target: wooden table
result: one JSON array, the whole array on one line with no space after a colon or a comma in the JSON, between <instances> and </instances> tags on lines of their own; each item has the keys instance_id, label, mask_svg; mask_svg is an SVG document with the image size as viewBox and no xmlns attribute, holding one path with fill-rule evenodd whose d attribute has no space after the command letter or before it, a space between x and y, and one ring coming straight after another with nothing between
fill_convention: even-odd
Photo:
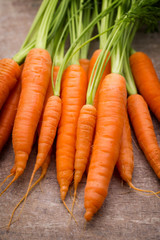
<instances>
[{"instance_id":1,"label":"wooden table","mask_svg":"<svg viewBox=\"0 0 160 240\"><path fill-rule=\"evenodd\" d=\"M123 185L117 170L115 170L109 189L108 196L101 209L95 216L92 221L85 226L85 222L83 216L85 211L84 206L84 191L86 176L80 184L78 191L78 199L75 208L74 214L78 222L78 227L73 220L70 223L70 217L63 205L60 199L59 188L56 177L55 155L53 155L51 164L46 177L39 186L36 187L29 196L22 215L19 221L12 225L9 232L0 228L0 240L14 240L39 239L44 240L59 239L71 239L122 240L132 240L139 239L143 240L160 239L160 198L145 196L130 189L125 182ZM41 1L39 0L0 0L0 58L7 57L11 57L17 52L21 45L33 20L35 14ZM15 206L26 190L36 157L36 150L37 146L34 146L26 169L24 173L20 178L0 199L0 227L8 223L12 211ZM135 139L134 133L133 138L135 165L133 177L133 183L138 187L146 189L151 189L155 191L160 190L160 186L159 181L151 168L147 162ZM135 37L134 48L145 52L150 56L160 78L160 33L149 34L139 33ZM0 155L0 182L9 173L14 161L14 155L12 147L11 138ZM158 121L152 116L153 122L158 140L160 144L160 131ZM69 194L67 195L66 202L70 208L72 200ZM98 47L98 42L94 42L91 48L90 57L94 49Z\"/></svg>"}]
</instances>

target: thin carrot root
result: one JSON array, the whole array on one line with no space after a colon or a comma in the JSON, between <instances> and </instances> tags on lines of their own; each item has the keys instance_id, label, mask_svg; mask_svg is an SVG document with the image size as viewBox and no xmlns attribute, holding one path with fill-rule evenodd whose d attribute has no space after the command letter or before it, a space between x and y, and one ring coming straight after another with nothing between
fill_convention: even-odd
<instances>
[{"instance_id":1,"label":"thin carrot root","mask_svg":"<svg viewBox=\"0 0 160 240\"><path fill-rule=\"evenodd\" d=\"M146 190L135 187L131 182L128 182L128 185L133 189L140 192L147 193L151 193L149 194L154 195L158 198L160 198L157 193L157 192L155 192L151 190ZM159 193L160 192L158 192L158 193Z\"/></svg>"},{"instance_id":2,"label":"thin carrot root","mask_svg":"<svg viewBox=\"0 0 160 240\"><path fill-rule=\"evenodd\" d=\"M15 212L22 202L25 200L26 194L25 194L18 203L14 209L10 218L9 225L8 223L7 229L9 230L11 223L13 223L19 220L21 212L19 214L17 218L18 219L14 219L16 220L12 222L13 217L15 213ZM42 172L41 176L36 181L30 188L28 193L43 179L46 173L44 172Z\"/></svg>"},{"instance_id":3,"label":"thin carrot root","mask_svg":"<svg viewBox=\"0 0 160 240\"><path fill-rule=\"evenodd\" d=\"M0 184L0 190L3 185L8 179L9 178L15 174L13 173L9 174Z\"/></svg>"},{"instance_id":4,"label":"thin carrot root","mask_svg":"<svg viewBox=\"0 0 160 240\"><path fill-rule=\"evenodd\" d=\"M73 218L76 224L78 225L78 223L73 214L68 207L64 200L62 200L63 203L65 207L69 213Z\"/></svg>"},{"instance_id":5,"label":"thin carrot root","mask_svg":"<svg viewBox=\"0 0 160 240\"><path fill-rule=\"evenodd\" d=\"M19 214L18 218L18 220L21 215L25 205L27 197L30 191L31 186L36 170L35 172L35 168L34 170L31 177L28 187L27 191L24 197L24 200L23 205ZM13 215L14 215L14 214L13 213ZM13 219L13 216L12 217Z\"/></svg>"},{"instance_id":6,"label":"thin carrot root","mask_svg":"<svg viewBox=\"0 0 160 240\"><path fill-rule=\"evenodd\" d=\"M75 189L74 192L74 196L72 204L72 208L71 211L73 215L74 206L76 201L77 192L77 189ZM71 217L72 217L72 216L71 215Z\"/></svg>"},{"instance_id":7,"label":"thin carrot root","mask_svg":"<svg viewBox=\"0 0 160 240\"><path fill-rule=\"evenodd\" d=\"M20 174L16 174L12 180L2 192L0 193L0 197L4 194L11 185L18 179L19 175Z\"/></svg>"}]
</instances>

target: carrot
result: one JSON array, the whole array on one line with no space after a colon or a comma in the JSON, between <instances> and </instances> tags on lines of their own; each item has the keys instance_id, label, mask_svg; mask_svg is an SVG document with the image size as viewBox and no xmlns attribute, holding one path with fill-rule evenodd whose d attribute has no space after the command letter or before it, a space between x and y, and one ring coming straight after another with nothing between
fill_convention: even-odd
<instances>
[{"instance_id":1,"label":"carrot","mask_svg":"<svg viewBox=\"0 0 160 240\"><path fill-rule=\"evenodd\" d=\"M24 66L22 76L22 89L20 99L16 116L13 129L13 133L12 138L13 142L13 146L15 154L15 160L16 170L15 175L12 181L0 195L7 190L10 185L22 174L26 166L27 161L32 147L34 136L43 106L43 104L48 85L51 71L51 59L49 53L45 50L36 48L31 50L27 56Z\"/></svg>"},{"instance_id":2,"label":"carrot","mask_svg":"<svg viewBox=\"0 0 160 240\"><path fill-rule=\"evenodd\" d=\"M51 71L51 59L49 54L46 50L42 49L32 49L27 56L24 67L22 75L22 90L19 104L14 126L13 131L13 145L15 153L15 161L17 166L16 173L19 169L21 173L24 169L30 153L33 141L34 135L40 116L43 106L44 100L48 85ZM31 97L31 101L27 101L30 99ZM38 57L41 56L41 58Z\"/></svg>"},{"instance_id":3,"label":"carrot","mask_svg":"<svg viewBox=\"0 0 160 240\"><path fill-rule=\"evenodd\" d=\"M128 183L132 181L132 176L134 165L133 151L132 142L131 132L129 122L127 113L125 111L125 116L123 130L122 139L121 144L119 157L116 165L120 174L120 175L124 181L125 181Z\"/></svg>"},{"instance_id":4,"label":"carrot","mask_svg":"<svg viewBox=\"0 0 160 240\"><path fill-rule=\"evenodd\" d=\"M96 108L92 105L87 104L82 107L78 121L77 129L76 146L76 150L74 167L75 171L74 178L74 183L75 195L77 190L78 185L81 180L83 174L86 168L90 152L90 150L93 140L95 124L96 124Z\"/></svg>"},{"instance_id":5,"label":"carrot","mask_svg":"<svg viewBox=\"0 0 160 240\"><path fill-rule=\"evenodd\" d=\"M12 130L15 117L17 111L17 107L18 105L21 88L21 78L17 83L4 105L0 113L0 152L7 141L10 135ZM22 66L21 68L21 73L22 71Z\"/></svg>"},{"instance_id":6,"label":"carrot","mask_svg":"<svg viewBox=\"0 0 160 240\"><path fill-rule=\"evenodd\" d=\"M101 86L102 83L104 78L105 78L105 76L111 72L111 60L109 60L105 68L102 76L97 89L95 96L94 103L94 105L97 109L98 101L98 97ZM90 60L88 72L88 79L90 79L92 71L97 60L97 59L99 56L102 50L100 49L96 49L98 50L95 50ZM106 61L105 60L104 64L105 66L105 63L107 61L109 54L108 54L106 58Z\"/></svg>"},{"instance_id":7,"label":"carrot","mask_svg":"<svg viewBox=\"0 0 160 240\"><path fill-rule=\"evenodd\" d=\"M85 71L88 76L88 72L90 60L85 58L81 59L80 58L79 62L82 67Z\"/></svg>"},{"instance_id":8,"label":"carrot","mask_svg":"<svg viewBox=\"0 0 160 240\"><path fill-rule=\"evenodd\" d=\"M42 123L39 135L38 144L38 153L37 157L36 162L33 173L35 174L35 173L39 168L42 164L47 156L48 153L53 143L55 137L58 124L60 119L61 113L61 100L59 97L55 96L51 96L48 100L44 110L42 121Z\"/></svg>"},{"instance_id":9,"label":"carrot","mask_svg":"<svg viewBox=\"0 0 160 240\"><path fill-rule=\"evenodd\" d=\"M75 148L76 132L78 119L80 111L85 102L86 89L87 81L87 77L82 67L78 65L70 65L65 71L63 75L62 82L61 92L62 106L62 112L58 130L56 149L56 157L57 173L57 177L60 187L61 199L64 200L70 184L73 178L73 172L75 152Z\"/></svg>"},{"instance_id":10,"label":"carrot","mask_svg":"<svg viewBox=\"0 0 160 240\"><path fill-rule=\"evenodd\" d=\"M130 56L130 64L134 79L138 89L141 94L142 95L149 106L151 110L155 115L160 122L160 85L159 80L151 60L145 53L141 52L136 52Z\"/></svg>"},{"instance_id":11,"label":"carrot","mask_svg":"<svg viewBox=\"0 0 160 240\"><path fill-rule=\"evenodd\" d=\"M18 79L19 79L21 71L19 65L13 60L9 58L5 58L0 60L0 109L1 109L4 103L9 95L11 91L14 87L16 84Z\"/></svg>"},{"instance_id":12,"label":"carrot","mask_svg":"<svg viewBox=\"0 0 160 240\"><path fill-rule=\"evenodd\" d=\"M135 190L140 192L151 193L153 196L153 194L157 197L159 198L158 193L159 192L155 193L154 191L141 189L136 187L132 184L132 177L134 165L133 151L131 133L130 126L127 113L125 113L125 117L123 131L121 144L119 157L116 165L120 174L121 178L126 182L127 182L130 187Z\"/></svg>"},{"instance_id":13,"label":"carrot","mask_svg":"<svg viewBox=\"0 0 160 240\"><path fill-rule=\"evenodd\" d=\"M93 150L91 158L85 191L85 203L84 201L86 211L85 216L86 221L90 221L92 217L99 209L103 203L105 198L107 195L109 183L116 163L118 159L122 134L124 119L126 100L126 90L125 79L121 75L112 73L106 76L102 83L101 89L99 93L99 97L97 117L96 130L96 134L94 142Z\"/></svg>"},{"instance_id":14,"label":"carrot","mask_svg":"<svg viewBox=\"0 0 160 240\"><path fill-rule=\"evenodd\" d=\"M157 141L152 122L149 111L147 105L145 101L141 95L135 94L136 95L131 95L128 99L128 110L130 119L136 135L138 142L148 161L151 166L159 179L160 177L160 150Z\"/></svg>"}]
</instances>

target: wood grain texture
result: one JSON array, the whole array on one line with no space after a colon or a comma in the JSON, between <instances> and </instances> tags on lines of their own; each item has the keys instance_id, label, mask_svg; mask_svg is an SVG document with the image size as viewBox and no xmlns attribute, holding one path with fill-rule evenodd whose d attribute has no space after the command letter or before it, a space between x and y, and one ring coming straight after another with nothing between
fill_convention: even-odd
<instances>
[{"instance_id":1,"label":"wood grain texture","mask_svg":"<svg viewBox=\"0 0 160 240\"><path fill-rule=\"evenodd\" d=\"M73 220L70 223L70 218L60 199L59 186L56 179L55 160L55 155L52 155L52 162L50 166L46 177L41 184L43 191L42 193L39 185L29 196L22 215L19 221L12 225L9 232L3 229L0 229L0 240L14 240L39 239L43 240L64 239L75 239L118 240L122 240L126 239L133 240L137 239L146 240L160 239L160 200L154 197L145 196L132 190L125 184L123 185L117 170L115 170L109 189L108 196L101 209L95 216L92 221L85 226L84 217L84 190L86 178L84 177L78 188L78 198L74 213L79 225L77 227ZM33 20L35 14L40 4L41 0L0 0L0 58L7 57L11 57L17 52L21 45ZM19 200L26 191L36 157L37 146L35 145L29 159L27 167L24 173L20 178L0 199L0 227L8 223L11 212ZM138 146L132 131L135 163L133 178L133 183L137 186L145 189L160 190L160 183ZM159 45L160 33L149 34L141 33L137 33L134 43L134 49L146 52L152 59L160 79L160 50ZM0 155L0 182L9 173L14 161L14 157L11 140L11 138ZM152 116L153 121L159 144L160 142L160 126L157 120ZM98 42L94 42L91 48L90 57L94 49L98 48ZM68 193L66 202L71 209L71 198Z\"/></svg>"}]
</instances>

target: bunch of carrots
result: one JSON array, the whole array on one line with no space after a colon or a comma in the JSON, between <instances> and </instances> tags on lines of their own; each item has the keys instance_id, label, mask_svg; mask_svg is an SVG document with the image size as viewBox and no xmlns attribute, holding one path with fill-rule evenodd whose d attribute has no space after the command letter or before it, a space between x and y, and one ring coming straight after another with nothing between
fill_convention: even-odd
<instances>
[{"instance_id":1,"label":"bunch of carrots","mask_svg":"<svg viewBox=\"0 0 160 240\"><path fill-rule=\"evenodd\" d=\"M108 187L116 165L121 177L131 188L158 196L158 192L136 188L132 183L132 176L134 165L133 151L130 124L132 125L140 147L158 178L160 178L160 151L154 130L148 106L160 122L160 83L151 60L145 53L135 51L131 46L136 32L142 24L148 24L156 27L160 18L160 10L158 6L158 0L102 0L101 5L99 1L69 0L43 0L26 38L18 53L12 59L6 58L0 60L0 152L11 134L15 158L13 166L10 173L0 185L1 188L11 177L12 179L1 191L0 196L22 175L25 170L29 156L36 138L38 138L38 150L35 164L26 194L22 198L13 211L9 224L10 226L14 213L23 201L23 208L30 190L45 176L51 159L52 147L57 134L56 147L56 162L57 178L60 188L60 196L63 203L71 215L74 217L73 212L79 184L85 171L87 172L87 179L84 198L84 204L86 211L84 216L87 221L91 220L93 216L101 207L108 193ZM74 185L74 198L71 210L66 206L65 198L72 181ZM93 54L90 60L87 58L90 42L99 37L99 48ZM40 178L33 183L36 172L39 168L43 169ZM65 44L68 37L71 45L65 53ZM99 32L93 35L95 26Z\"/></svg>"}]
</instances>

